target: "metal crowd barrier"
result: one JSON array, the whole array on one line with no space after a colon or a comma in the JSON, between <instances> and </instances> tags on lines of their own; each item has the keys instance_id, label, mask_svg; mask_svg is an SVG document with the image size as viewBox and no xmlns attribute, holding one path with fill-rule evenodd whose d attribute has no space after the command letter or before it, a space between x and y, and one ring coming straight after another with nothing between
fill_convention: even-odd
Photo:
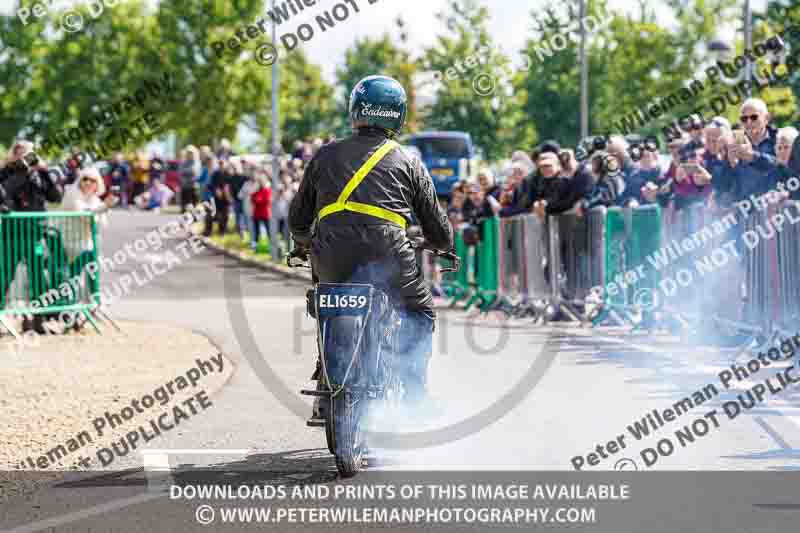
<instances>
[{"instance_id":1,"label":"metal crowd barrier","mask_svg":"<svg viewBox=\"0 0 800 533\"><path fill-rule=\"evenodd\" d=\"M745 218L734 210L711 212L706 204L696 204L677 210L651 205L634 208L595 208L580 216L573 214L553 216L544 221L531 214L483 221L479 245L467 246L460 231L456 234L456 250L463 260L461 272L443 277L442 283L454 306L463 305L467 309L477 303L482 311L498 310L512 316L546 318L558 309L573 320L601 323L612 317L617 323L653 326L660 320L692 329L696 325L729 328L755 337L773 338L779 333L792 335L800 314L800 202L785 202L762 211L754 210ZM589 303L602 310L592 317ZM690 282L682 283L675 281L690 276ZM593 289L599 287L604 289L599 296ZM774 227L782 215L781 228Z\"/></svg>"},{"instance_id":2,"label":"metal crowd barrier","mask_svg":"<svg viewBox=\"0 0 800 533\"><path fill-rule=\"evenodd\" d=\"M595 287L604 287L613 280L621 284L620 292L605 295L600 303L621 323L635 305L635 292L642 287L654 288L659 278L654 274L626 282L629 269L644 262L644 258L661 244L660 208L655 205L632 209L596 207L581 216L570 214L549 217L543 221L531 214L500 219L496 217L482 221L480 243L476 246L466 246L462 231L456 231L456 251L462 259L462 271L443 280L444 291L452 298L451 306L462 305L467 310L477 303L481 311L498 310L515 317L552 318L559 310L575 321L583 321L584 309Z\"/></svg>"},{"instance_id":3,"label":"metal crowd barrier","mask_svg":"<svg viewBox=\"0 0 800 533\"><path fill-rule=\"evenodd\" d=\"M480 311L485 312L491 308L497 300L499 279L498 268L499 262L498 258L499 218L494 217L483 220L480 224L480 240L475 247L475 289L473 297L466 303L467 310L474 304L479 304Z\"/></svg>"},{"instance_id":4,"label":"metal crowd barrier","mask_svg":"<svg viewBox=\"0 0 800 533\"><path fill-rule=\"evenodd\" d=\"M744 322L756 327L767 337L778 334L796 335L796 325L800 312L800 276L796 270L800 262L800 228L797 223L800 219L800 202L788 201L780 205L770 205L766 210L751 212L745 221L743 239L746 260ZM776 217L782 217L781 222Z\"/></svg>"},{"instance_id":5,"label":"metal crowd barrier","mask_svg":"<svg viewBox=\"0 0 800 533\"><path fill-rule=\"evenodd\" d=\"M609 317L619 323L640 322L635 316L641 312L638 295L642 289L654 290L658 281L657 273L634 269L645 262L647 256L661 245L661 215L659 206L645 206L636 208L598 207L580 216L573 214L550 217L550 255L553 267L550 272L550 283L554 305L572 319L583 321L589 303L604 311L592 321L598 323ZM594 291L598 287L603 289L599 295Z\"/></svg>"},{"instance_id":6,"label":"metal crowd barrier","mask_svg":"<svg viewBox=\"0 0 800 533\"><path fill-rule=\"evenodd\" d=\"M555 307L565 313L574 320L579 320L582 313L581 308L594 287L603 286L606 275L607 262L615 258L607 253L607 208L601 207L593 209L581 216L570 214L549 217L549 251L553 266L549 272L552 302Z\"/></svg>"},{"instance_id":7,"label":"metal crowd barrier","mask_svg":"<svg viewBox=\"0 0 800 533\"><path fill-rule=\"evenodd\" d=\"M98 242L95 214L86 212L17 212L0 216L0 324L16 336L15 331L7 319L15 315L36 315L61 316L63 312L71 315L82 314L97 329L90 312L100 305L99 286L99 272L95 269L92 277L85 271L88 265L97 261Z\"/></svg>"},{"instance_id":8,"label":"metal crowd barrier","mask_svg":"<svg viewBox=\"0 0 800 533\"><path fill-rule=\"evenodd\" d=\"M698 263L708 264L713 253L727 241L735 239L739 229L736 215L732 210L715 214L702 202L676 210L669 208L665 216L668 221L664 226L665 246L662 255L669 258L669 264L661 271L671 280L686 278L685 270L692 274L693 282L685 284L676 283L674 293L667 295L662 292L666 305L673 315L686 324L702 316L706 319L711 316L734 321L740 318L736 300L741 276L735 259L721 268L716 268L709 274L704 274ZM718 231L717 227L728 227L725 232Z\"/></svg>"},{"instance_id":9,"label":"metal crowd barrier","mask_svg":"<svg viewBox=\"0 0 800 533\"><path fill-rule=\"evenodd\" d=\"M455 307L465 299L469 300L473 293L474 281L474 263L475 253L473 247L467 246L464 241L462 228L456 228L454 239L455 252L459 257L461 263L461 267L458 272L443 274L441 286L446 296L451 298L450 307Z\"/></svg>"},{"instance_id":10,"label":"metal crowd barrier","mask_svg":"<svg viewBox=\"0 0 800 533\"><path fill-rule=\"evenodd\" d=\"M652 325L652 314L657 308L657 295L660 273L649 261L661 248L663 241L662 209L655 204L632 208L609 208L606 213L605 268L604 286L607 290L604 301L611 315L617 322ZM609 288L612 283L616 289L613 293Z\"/></svg>"},{"instance_id":11,"label":"metal crowd barrier","mask_svg":"<svg viewBox=\"0 0 800 533\"><path fill-rule=\"evenodd\" d=\"M778 234L779 285L780 325L784 328L796 325L800 319L800 273L797 268L800 264L800 227L790 220L785 222L782 231ZM781 210L784 216L791 214L796 222L800 217L800 202L792 201L784 203L785 209Z\"/></svg>"},{"instance_id":12,"label":"metal crowd barrier","mask_svg":"<svg viewBox=\"0 0 800 533\"><path fill-rule=\"evenodd\" d=\"M531 214L500 219L498 227L497 253L498 261L498 280L497 299L493 308L519 318L542 316L549 304L551 292L548 277L548 223Z\"/></svg>"}]
</instances>

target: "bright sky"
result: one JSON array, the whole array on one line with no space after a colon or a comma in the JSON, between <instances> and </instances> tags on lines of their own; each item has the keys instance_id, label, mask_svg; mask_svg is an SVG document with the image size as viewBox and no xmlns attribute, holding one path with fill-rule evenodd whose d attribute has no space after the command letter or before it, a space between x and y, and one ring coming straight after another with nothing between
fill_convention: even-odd
<instances>
[{"instance_id":1,"label":"bright sky","mask_svg":"<svg viewBox=\"0 0 800 533\"><path fill-rule=\"evenodd\" d=\"M345 50L360 36L379 36L386 32L393 35L397 32L393 22L400 14L405 19L412 51L432 43L441 28L435 14L443 9L450 0L346 0L357 5L361 12L356 14L352 10L349 17L323 33L313 21L315 16L329 10L345 0L317 0L317 5L304 11L279 27L279 35L293 30L303 22L311 21L317 34L304 46L311 59L323 66L325 77L332 82L334 69L343 61ZM489 6L491 16L490 31L495 40L509 54L521 48L529 33L531 11L551 3L546 0L481 0L483 4ZM638 0L609 0L610 9L628 11L638 9ZM18 0L0 0L0 14L13 15ZM655 1L657 13L665 26L672 24L661 1ZM91 0L41 0L64 6L85 3ZM752 10L762 11L768 0L752 0ZM158 0L146 0L154 6ZM286 0L275 0L279 5ZM117 0L113 3L126 1Z\"/></svg>"},{"instance_id":2,"label":"bright sky","mask_svg":"<svg viewBox=\"0 0 800 533\"><path fill-rule=\"evenodd\" d=\"M379 36L388 31L392 36L396 31L393 21L401 14L407 23L407 29L412 50L416 50L435 41L435 36L441 29L441 24L434 15L443 9L450 0L378 0L371 6L367 0L354 0L362 11L357 17L353 14L335 27L315 36L305 47L312 60L322 65L327 78L332 80L336 65L343 61L344 52L358 36ZM548 0L482 0L483 4L488 6L491 16L490 31L494 39L508 54L520 49L530 33L531 12L549 4ZM634 0L609 0L610 9L626 11L638 10L638 2ZM319 0L318 8L303 17L296 17L297 24L335 5L340 0ZM663 9L663 2L656 1L656 14L666 27L671 24L667 10ZM759 11L764 9L767 0L752 0L752 10ZM281 25L279 34L297 26L291 23Z\"/></svg>"}]
</instances>

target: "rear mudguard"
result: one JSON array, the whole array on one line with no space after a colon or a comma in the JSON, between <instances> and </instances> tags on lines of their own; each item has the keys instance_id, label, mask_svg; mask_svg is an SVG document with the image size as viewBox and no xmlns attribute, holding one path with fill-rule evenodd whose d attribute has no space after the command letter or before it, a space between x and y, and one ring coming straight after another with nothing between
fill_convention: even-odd
<instances>
[{"instance_id":1,"label":"rear mudguard","mask_svg":"<svg viewBox=\"0 0 800 533\"><path fill-rule=\"evenodd\" d=\"M358 381L361 364L358 359L359 343L364 327L365 317L359 316L336 316L323 319L321 323L321 333L323 337L323 346L324 362L327 372L328 379L331 385L337 388L346 384L353 385Z\"/></svg>"}]
</instances>

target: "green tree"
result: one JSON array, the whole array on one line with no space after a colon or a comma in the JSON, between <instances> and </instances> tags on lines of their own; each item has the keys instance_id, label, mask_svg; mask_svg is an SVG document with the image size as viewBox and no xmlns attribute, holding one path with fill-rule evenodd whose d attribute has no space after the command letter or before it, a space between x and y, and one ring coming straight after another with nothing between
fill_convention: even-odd
<instances>
[{"instance_id":1,"label":"green tree","mask_svg":"<svg viewBox=\"0 0 800 533\"><path fill-rule=\"evenodd\" d=\"M794 28L800 28L800 0L769 1L766 12L754 14L755 25L754 38L756 42L768 38L774 34L788 30L784 35L784 40L787 47L787 57L790 52L800 63L800 30ZM798 101L800 97L800 73L797 68L792 72L788 72L788 79L777 87L771 87L763 91L761 95L767 104L774 123L779 127L783 126L794 125L799 118ZM774 68L763 60L759 62L762 68ZM776 67L776 72L781 72L785 65Z\"/></svg>"},{"instance_id":2,"label":"green tree","mask_svg":"<svg viewBox=\"0 0 800 533\"><path fill-rule=\"evenodd\" d=\"M100 17L93 18L86 7L81 8L86 29L73 33L63 31L58 11L23 26L16 17L0 18L0 35L4 48L0 50L1 103L0 131L5 139L20 135L45 138L78 126L80 121L132 94L146 80L159 79L167 72L174 86L169 95L151 99L145 106L158 115L162 132L175 132L181 144L210 144L223 136L235 140L238 126L245 121L264 133L270 130L271 71L254 60L255 49L267 36L249 40L234 51L227 47L220 58L214 50L213 43L230 40L245 21L256 23L264 13L264 0L161 0L154 10L142 0L130 0L106 8ZM330 112L335 105L331 87L322 80L319 67L309 62L301 52L295 51L281 58L281 126L286 129L285 144L290 144L293 136L306 137L330 129Z\"/></svg>"},{"instance_id":3,"label":"green tree","mask_svg":"<svg viewBox=\"0 0 800 533\"><path fill-rule=\"evenodd\" d=\"M595 17L600 23L598 28L590 34L587 47L589 70L589 133L604 133L618 130L622 118L679 90L701 73L706 45L715 38L715 27L732 17L732 0L695 0L687 2L669 0L667 4L678 23L675 28L665 28L657 22L652 3L640 2L638 13L628 14L609 12L606 0L588 0L587 14ZM573 3L566 0L553 2L543 18L534 15L534 33L523 52L531 58L532 67L517 86L526 91L525 111L539 127L541 136L568 142L576 141L579 134L580 72L578 59L579 39L577 32L570 32L565 40L553 36L576 27L579 16ZM691 111L697 101L693 100L672 107L665 116L635 123L637 134L655 134L666 124ZM557 44L550 56L543 52L544 42ZM555 7L561 7L567 16L557 16Z\"/></svg>"},{"instance_id":4,"label":"green tree","mask_svg":"<svg viewBox=\"0 0 800 533\"><path fill-rule=\"evenodd\" d=\"M288 150L295 140L324 135L332 130L338 116L333 87L323 79L320 66L309 62L301 49L291 53L285 61L281 62L281 69L279 75L279 93L282 139L283 147ZM257 114L259 127L264 131L271 126L271 104L269 100ZM268 77L270 86L268 93L271 100L271 68Z\"/></svg>"},{"instance_id":5,"label":"green tree","mask_svg":"<svg viewBox=\"0 0 800 533\"><path fill-rule=\"evenodd\" d=\"M511 91L511 78L514 74L508 65L509 59L494 45L487 28L488 10L471 0L449 2L447 11L437 14L438 18L448 30L446 34L437 36L436 43L425 51L422 62L425 68L436 73L435 101L425 113L425 126L435 129L465 131L470 133L477 145L481 147L489 161L507 157L516 148L528 149L535 136L535 128L525 118L520 105L520 95Z\"/></svg>"}]
</instances>

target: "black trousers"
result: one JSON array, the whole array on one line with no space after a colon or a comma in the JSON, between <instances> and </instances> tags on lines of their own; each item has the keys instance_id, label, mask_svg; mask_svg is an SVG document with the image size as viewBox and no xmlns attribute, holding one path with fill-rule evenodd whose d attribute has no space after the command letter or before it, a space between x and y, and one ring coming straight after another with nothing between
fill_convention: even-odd
<instances>
[{"instance_id":1,"label":"black trousers","mask_svg":"<svg viewBox=\"0 0 800 533\"><path fill-rule=\"evenodd\" d=\"M199 202L198 201L194 185L191 186L182 186L180 192L180 200L181 212L185 214L188 204L195 205Z\"/></svg>"},{"instance_id":2,"label":"black trousers","mask_svg":"<svg viewBox=\"0 0 800 533\"><path fill-rule=\"evenodd\" d=\"M230 210L230 206L226 204L216 203L216 213L213 214L207 210L205 220L204 236L208 237L212 235L214 222L216 222L219 229L219 234L224 236L227 232L228 222Z\"/></svg>"}]
</instances>

